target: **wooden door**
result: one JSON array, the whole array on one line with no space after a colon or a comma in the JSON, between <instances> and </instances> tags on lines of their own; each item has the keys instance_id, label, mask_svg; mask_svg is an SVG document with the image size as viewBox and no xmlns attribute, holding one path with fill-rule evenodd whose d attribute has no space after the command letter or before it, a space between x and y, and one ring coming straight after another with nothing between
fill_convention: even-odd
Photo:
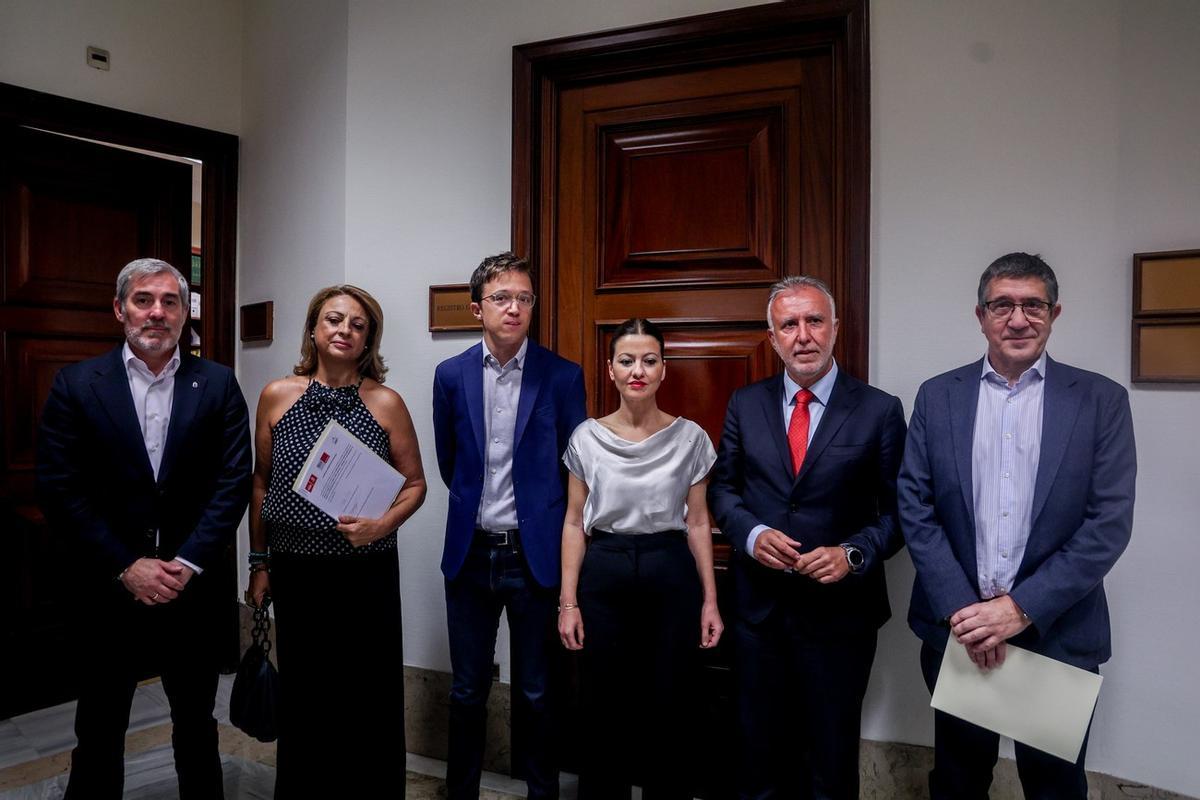
<instances>
[{"instance_id":1,"label":"wooden door","mask_svg":"<svg viewBox=\"0 0 1200 800\"><path fill-rule=\"evenodd\" d=\"M658 395L660 408L696 420L717 444L731 392L782 369L767 339L766 302L770 284L787 275L809 274L826 280L838 301L840 335L835 354L842 368L865 379L868 317L868 149L866 3L858 0L782 3L519 47L514 54L514 250L528 254L538 270L539 334L543 342L584 367L590 414L601 415L616 409L618 397L606 374L607 349L613 329L628 317L649 317L665 330L667 375ZM732 718L729 654L724 647L707 657L702 702L705 712L696 747L705 768L694 791L704 797L732 796ZM729 548L717 532L718 591L724 607Z\"/></svg>"},{"instance_id":2,"label":"wooden door","mask_svg":"<svg viewBox=\"0 0 1200 800\"><path fill-rule=\"evenodd\" d=\"M559 290L553 335L560 353L583 364L592 414L609 413L618 401L605 369L611 331L626 317L652 318L666 330L668 371L658 400L663 409L696 420L717 442L731 390L777 371L779 363L767 341L765 317L767 286L785 275L807 272L830 280L834 274L837 217L832 169L831 55L817 54L567 89L561 96L557 158L558 182L554 273Z\"/></svg>"},{"instance_id":3,"label":"wooden door","mask_svg":"<svg viewBox=\"0 0 1200 800\"><path fill-rule=\"evenodd\" d=\"M123 339L111 308L116 274L129 261L142 256L159 257L186 270L190 260L191 172L190 166L14 125L0 127L0 223L2 230L0 301L0 422L0 653L0 719L73 697L73 669L67 651L70 595L58 578L63 543L51 537L33 496L35 439L39 417L55 373L63 366L106 352Z\"/></svg>"}]
</instances>

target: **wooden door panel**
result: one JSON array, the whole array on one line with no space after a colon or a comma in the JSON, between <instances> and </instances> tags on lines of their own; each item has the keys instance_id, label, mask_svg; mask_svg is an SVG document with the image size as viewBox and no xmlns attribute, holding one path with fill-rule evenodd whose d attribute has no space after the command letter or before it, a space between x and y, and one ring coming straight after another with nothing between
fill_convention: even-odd
<instances>
[{"instance_id":1,"label":"wooden door panel","mask_svg":"<svg viewBox=\"0 0 1200 800\"><path fill-rule=\"evenodd\" d=\"M656 120L628 126L598 126L604 162L598 167L605 183L598 192L604 199L598 228L602 233L599 290L672 281L690 284L775 279L779 274L781 232L776 228L780 221L778 180L780 108L769 108L730 118L683 117L664 124Z\"/></svg>"},{"instance_id":2,"label":"wooden door panel","mask_svg":"<svg viewBox=\"0 0 1200 800\"><path fill-rule=\"evenodd\" d=\"M174 264L187 265L190 259L191 168L187 165L29 129L15 127L4 137L5 157L2 192L4 235L4 303L101 308L110 307L115 272L132 259L152 254Z\"/></svg>"},{"instance_id":3,"label":"wooden door panel","mask_svg":"<svg viewBox=\"0 0 1200 800\"><path fill-rule=\"evenodd\" d=\"M109 336L95 338L58 339L20 334L8 334L5 338L5 370L3 381L5 440L5 467L9 493L25 494L31 485L34 462L35 434L54 377L62 367L107 352L119 341L118 327L114 320Z\"/></svg>"},{"instance_id":4,"label":"wooden door panel","mask_svg":"<svg viewBox=\"0 0 1200 800\"><path fill-rule=\"evenodd\" d=\"M837 227L839 190L833 177L835 123L826 98L833 95L830 49L817 49L804 55L745 65L706 68L667 79L660 76L566 89L561 95L556 161L557 201L554 274L559 309L578 309L578 313L560 313L554 333L561 353L582 363L591 393L591 413L603 413L607 351L590 332L592 325L612 326L629 317L647 317L670 328L684 322L716 335L715 323L730 323L765 340L765 309L768 286L785 275L807 273L833 281L838 271ZM732 391L752 379L730 371L711 385L711 402L723 409ZM706 377L694 364L679 380ZM768 359L760 378L778 370L778 364Z\"/></svg>"}]
</instances>

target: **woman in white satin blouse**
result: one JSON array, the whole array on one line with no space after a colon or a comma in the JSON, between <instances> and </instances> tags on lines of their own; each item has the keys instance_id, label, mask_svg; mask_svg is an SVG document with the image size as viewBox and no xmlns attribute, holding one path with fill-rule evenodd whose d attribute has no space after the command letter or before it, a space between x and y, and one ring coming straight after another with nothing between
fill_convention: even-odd
<instances>
[{"instance_id":1,"label":"woman in white satin blouse","mask_svg":"<svg viewBox=\"0 0 1200 800\"><path fill-rule=\"evenodd\" d=\"M563 459L570 473L568 503L563 531L559 635L566 648L580 651L584 746L579 798L629 798L631 784L643 785L643 798L691 798L690 735L698 694L694 690L699 648L715 647L723 630L716 599L710 521L706 501L707 477L716 455L707 434L695 422L660 411L654 398L666 372L661 331L646 319L629 319L617 328L610 343L609 375L620 394L620 408L606 417L585 420L573 433Z\"/></svg>"}]
</instances>

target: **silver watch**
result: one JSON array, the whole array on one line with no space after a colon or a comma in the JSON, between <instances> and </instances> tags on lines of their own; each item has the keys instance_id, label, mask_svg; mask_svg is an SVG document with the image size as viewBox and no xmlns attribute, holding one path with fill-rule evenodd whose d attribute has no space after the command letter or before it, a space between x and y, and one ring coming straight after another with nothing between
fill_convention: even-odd
<instances>
[{"instance_id":1,"label":"silver watch","mask_svg":"<svg viewBox=\"0 0 1200 800\"><path fill-rule=\"evenodd\" d=\"M865 558L861 550L854 545L842 543L841 546L845 553L851 573L858 573L862 571L865 565Z\"/></svg>"}]
</instances>

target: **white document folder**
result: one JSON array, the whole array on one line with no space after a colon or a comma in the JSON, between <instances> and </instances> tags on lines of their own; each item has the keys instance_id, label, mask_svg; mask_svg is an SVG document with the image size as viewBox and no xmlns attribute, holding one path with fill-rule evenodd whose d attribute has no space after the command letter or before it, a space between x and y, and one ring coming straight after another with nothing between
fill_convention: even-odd
<instances>
[{"instance_id":1,"label":"white document folder","mask_svg":"<svg viewBox=\"0 0 1200 800\"><path fill-rule=\"evenodd\" d=\"M374 519L381 517L392 504L407 479L356 437L334 420L330 420L318 438L293 486L295 492L335 519L345 515Z\"/></svg>"},{"instance_id":2,"label":"white document folder","mask_svg":"<svg viewBox=\"0 0 1200 800\"><path fill-rule=\"evenodd\" d=\"M1077 761L1103 679L1099 675L1011 645L1007 645L1005 662L1000 666L984 673L971 660L965 647L952 638L948 642L931 702L932 707L1073 763Z\"/></svg>"}]
</instances>

